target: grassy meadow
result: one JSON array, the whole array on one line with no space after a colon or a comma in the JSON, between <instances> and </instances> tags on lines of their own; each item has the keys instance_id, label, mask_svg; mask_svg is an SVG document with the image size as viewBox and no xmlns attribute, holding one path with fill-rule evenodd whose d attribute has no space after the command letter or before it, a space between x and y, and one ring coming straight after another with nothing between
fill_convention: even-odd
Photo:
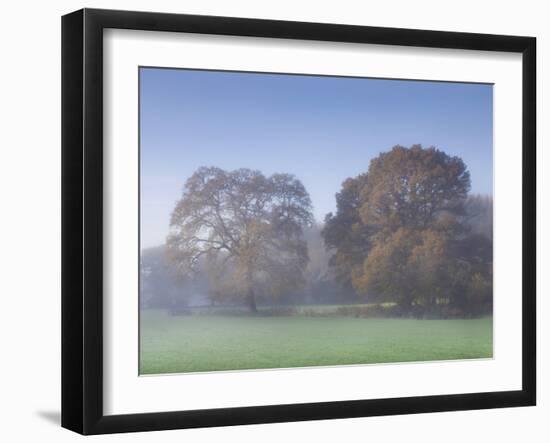
<instances>
[{"instance_id":1,"label":"grassy meadow","mask_svg":"<svg viewBox=\"0 0 550 443\"><path fill-rule=\"evenodd\" d=\"M317 316L299 315L255 316L219 315L206 312L195 315L170 316L166 311L146 309L141 312L140 374L154 374L232 370L340 365L483 358L492 358L492 318L431 320L375 318L357 318L341 316Z\"/></svg>"}]
</instances>

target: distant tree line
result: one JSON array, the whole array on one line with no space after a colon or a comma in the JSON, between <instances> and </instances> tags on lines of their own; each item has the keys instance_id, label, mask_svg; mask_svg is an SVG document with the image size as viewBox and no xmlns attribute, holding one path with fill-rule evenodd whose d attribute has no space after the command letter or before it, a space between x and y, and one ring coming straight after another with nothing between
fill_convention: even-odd
<instances>
[{"instance_id":1,"label":"distant tree line","mask_svg":"<svg viewBox=\"0 0 550 443\"><path fill-rule=\"evenodd\" d=\"M347 303L378 302L391 306L392 315L445 317L481 315L492 312L492 197L470 195L470 175L463 161L435 148L426 148L416 145L409 148L397 146L372 160L367 171L344 181L336 197L336 212L328 214L322 227L314 223L310 197L302 183L289 173L269 176L247 169L228 171L212 167L200 167L186 182L183 194L172 214L167 245L143 251L141 259L141 302L143 306L168 308L188 304L244 304L252 312L256 312L258 302L265 304Z\"/></svg>"}]
</instances>

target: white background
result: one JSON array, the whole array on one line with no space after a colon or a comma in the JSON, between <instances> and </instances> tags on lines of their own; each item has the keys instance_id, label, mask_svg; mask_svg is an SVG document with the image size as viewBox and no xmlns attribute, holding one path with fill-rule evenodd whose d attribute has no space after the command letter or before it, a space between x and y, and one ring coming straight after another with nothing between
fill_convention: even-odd
<instances>
[{"instance_id":1,"label":"white background","mask_svg":"<svg viewBox=\"0 0 550 443\"><path fill-rule=\"evenodd\" d=\"M60 352L60 15L84 6L268 18L493 33L533 35L538 37L539 154L550 115L543 112L550 101L549 92L541 86L542 77L549 77L550 35L543 1L497 2L464 1L449 3L434 1L355 2L285 1L188 1L184 3L161 1L89 1L84 3L78 1L24 2L3 4L1 34L0 104L1 120L0 202L1 206L0 251L2 275L0 290L2 297L0 321L0 435L6 441L69 441L84 438L59 428ZM549 326L541 321L549 303L539 297L539 407L360 419L122 435L97 437L93 440L160 441L203 441L250 442L316 440L320 441L349 440L447 442L482 441L549 441L550 389L546 374L550 373ZM539 273L549 266L550 234L541 232ZM544 196L550 195L549 180L543 178L542 169L550 173L548 155L539 157L539 189ZM550 277L547 270L539 280L539 295L550 290ZM539 197L541 213L540 225L547 221L550 202Z\"/></svg>"}]
</instances>

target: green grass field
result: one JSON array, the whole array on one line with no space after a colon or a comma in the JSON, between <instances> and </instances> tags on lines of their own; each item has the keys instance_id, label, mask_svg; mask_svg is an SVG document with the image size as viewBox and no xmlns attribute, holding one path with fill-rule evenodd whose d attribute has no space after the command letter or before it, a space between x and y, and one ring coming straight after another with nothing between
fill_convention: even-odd
<instances>
[{"instance_id":1,"label":"green grass field","mask_svg":"<svg viewBox=\"0 0 550 443\"><path fill-rule=\"evenodd\" d=\"M185 316L171 316L162 311L144 310L141 315L140 373L146 374L296 367L459 359L492 358L492 318L467 320L366 319L347 317L324 317L284 316L264 317L207 315Z\"/></svg>"}]
</instances>

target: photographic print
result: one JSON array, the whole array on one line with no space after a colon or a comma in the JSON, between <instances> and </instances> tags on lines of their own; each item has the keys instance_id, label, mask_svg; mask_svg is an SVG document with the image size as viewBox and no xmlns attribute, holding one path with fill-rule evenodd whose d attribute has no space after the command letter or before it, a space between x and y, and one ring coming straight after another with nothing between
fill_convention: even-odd
<instances>
[{"instance_id":1,"label":"photographic print","mask_svg":"<svg viewBox=\"0 0 550 443\"><path fill-rule=\"evenodd\" d=\"M133 11L114 11L85 8L62 17L62 426L84 435L529 406L536 405L536 41L534 37Z\"/></svg>"},{"instance_id":2,"label":"photographic print","mask_svg":"<svg viewBox=\"0 0 550 443\"><path fill-rule=\"evenodd\" d=\"M139 67L140 222L139 375L477 359L493 358L493 84L471 83Z\"/></svg>"}]
</instances>

